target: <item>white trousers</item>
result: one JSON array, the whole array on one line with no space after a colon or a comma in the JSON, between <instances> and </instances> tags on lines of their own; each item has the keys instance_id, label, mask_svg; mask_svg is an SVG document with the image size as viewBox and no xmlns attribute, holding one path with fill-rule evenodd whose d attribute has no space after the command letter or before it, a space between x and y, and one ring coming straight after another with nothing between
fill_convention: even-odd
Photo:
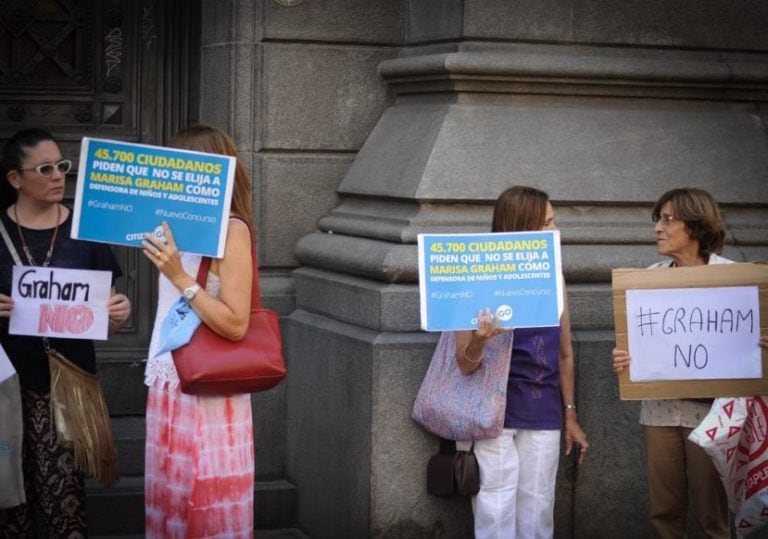
<instances>
[{"instance_id":1,"label":"white trousers","mask_svg":"<svg viewBox=\"0 0 768 539\"><path fill-rule=\"evenodd\" d=\"M499 438L476 441L474 448L480 471L480 491L472 500L476 539L549 539L553 537L554 522L553 517L556 477L559 459L560 430L539 430L505 429ZM472 442L457 442L457 449L468 450Z\"/></svg>"}]
</instances>

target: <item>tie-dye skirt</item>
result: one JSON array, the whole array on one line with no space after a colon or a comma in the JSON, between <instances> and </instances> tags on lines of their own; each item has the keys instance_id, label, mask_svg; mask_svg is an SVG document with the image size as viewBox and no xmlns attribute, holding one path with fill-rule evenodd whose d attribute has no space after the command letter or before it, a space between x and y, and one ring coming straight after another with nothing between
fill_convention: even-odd
<instances>
[{"instance_id":1,"label":"tie-dye skirt","mask_svg":"<svg viewBox=\"0 0 768 539\"><path fill-rule=\"evenodd\" d=\"M203 397L184 394L178 389L170 389L168 384L154 383L149 389L146 417L146 461L145 478L146 538L251 538L253 534L254 455L252 418L250 394L225 397Z\"/></svg>"}]
</instances>

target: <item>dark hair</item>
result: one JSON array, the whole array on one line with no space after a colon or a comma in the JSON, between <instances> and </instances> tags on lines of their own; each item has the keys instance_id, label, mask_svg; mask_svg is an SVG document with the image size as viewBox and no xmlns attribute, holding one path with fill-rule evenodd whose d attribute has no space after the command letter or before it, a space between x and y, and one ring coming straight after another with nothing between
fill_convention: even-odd
<instances>
[{"instance_id":1,"label":"dark hair","mask_svg":"<svg viewBox=\"0 0 768 539\"><path fill-rule=\"evenodd\" d=\"M684 222L689 237L699 243L699 250L698 255L708 261L710 254L718 254L722 251L725 235L725 223L717 203L713 196L707 191L697 188L679 188L668 191L661 196L652 209L652 218L655 223L659 220L662 206L669 202L674 210L674 217Z\"/></svg>"},{"instance_id":2,"label":"dark hair","mask_svg":"<svg viewBox=\"0 0 768 539\"><path fill-rule=\"evenodd\" d=\"M236 145L230 136L218 128L206 125L192 125L173 136L170 142L170 146L181 149L185 149L236 157L236 161L231 206L231 211L253 227L252 193L251 180L242 162L239 158Z\"/></svg>"},{"instance_id":3,"label":"dark hair","mask_svg":"<svg viewBox=\"0 0 768 539\"><path fill-rule=\"evenodd\" d=\"M2 161L0 161L0 172L3 176L0 179L0 208L4 208L9 206L16 201L17 197L16 189L13 188L8 180L8 174L13 170L19 171L26 154L25 148L32 148L44 141L56 141L51 132L36 128L32 128L19 131L12 136L6 143L3 148L2 155Z\"/></svg>"},{"instance_id":4,"label":"dark hair","mask_svg":"<svg viewBox=\"0 0 768 539\"><path fill-rule=\"evenodd\" d=\"M549 200L547 193L534 188L523 186L513 186L501 193L495 203L492 222L492 232L534 231L542 229L546 220L546 211Z\"/></svg>"}]
</instances>

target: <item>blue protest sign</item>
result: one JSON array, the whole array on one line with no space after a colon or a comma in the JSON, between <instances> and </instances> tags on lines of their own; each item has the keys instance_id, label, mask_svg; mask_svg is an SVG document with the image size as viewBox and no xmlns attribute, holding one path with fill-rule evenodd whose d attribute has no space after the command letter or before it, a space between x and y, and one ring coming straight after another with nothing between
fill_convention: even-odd
<instances>
[{"instance_id":1,"label":"blue protest sign","mask_svg":"<svg viewBox=\"0 0 768 539\"><path fill-rule=\"evenodd\" d=\"M158 233L160 223L165 220L169 223L178 247L181 251L219 258L223 256L232 194L235 165L235 157L108 140L92 139L85 137L82 143L73 216L72 238L139 247L146 233Z\"/></svg>"},{"instance_id":2,"label":"blue protest sign","mask_svg":"<svg viewBox=\"0 0 768 539\"><path fill-rule=\"evenodd\" d=\"M563 309L560 239L558 231L475 234L419 234L418 239L421 327L427 331L467 330L476 328L478 310L488 308L501 320L501 326L509 328L557 326Z\"/></svg>"}]
</instances>

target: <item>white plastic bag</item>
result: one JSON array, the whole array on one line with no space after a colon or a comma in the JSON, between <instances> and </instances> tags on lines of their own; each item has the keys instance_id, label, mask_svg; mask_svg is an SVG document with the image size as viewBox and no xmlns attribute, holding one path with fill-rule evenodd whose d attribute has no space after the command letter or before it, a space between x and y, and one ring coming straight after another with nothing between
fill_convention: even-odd
<instances>
[{"instance_id":1,"label":"white plastic bag","mask_svg":"<svg viewBox=\"0 0 768 539\"><path fill-rule=\"evenodd\" d=\"M768 524L768 396L716 398L710 411L698 427L691 433L689 440L703 448L711 458L723 481L731 510L735 515L735 529L741 535L748 535Z\"/></svg>"},{"instance_id":2,"label":"white plastic bag","mask_svg":"<svg viewBox=\"0 0 768 539\"><path fill-rule=\"evenodd\" d=\"M0 508L5 509L25 503L25 499L22 465L22 447L23 425L20 386L18 376L4 350L0 347Z\"/></svg>"}]
</instances>

